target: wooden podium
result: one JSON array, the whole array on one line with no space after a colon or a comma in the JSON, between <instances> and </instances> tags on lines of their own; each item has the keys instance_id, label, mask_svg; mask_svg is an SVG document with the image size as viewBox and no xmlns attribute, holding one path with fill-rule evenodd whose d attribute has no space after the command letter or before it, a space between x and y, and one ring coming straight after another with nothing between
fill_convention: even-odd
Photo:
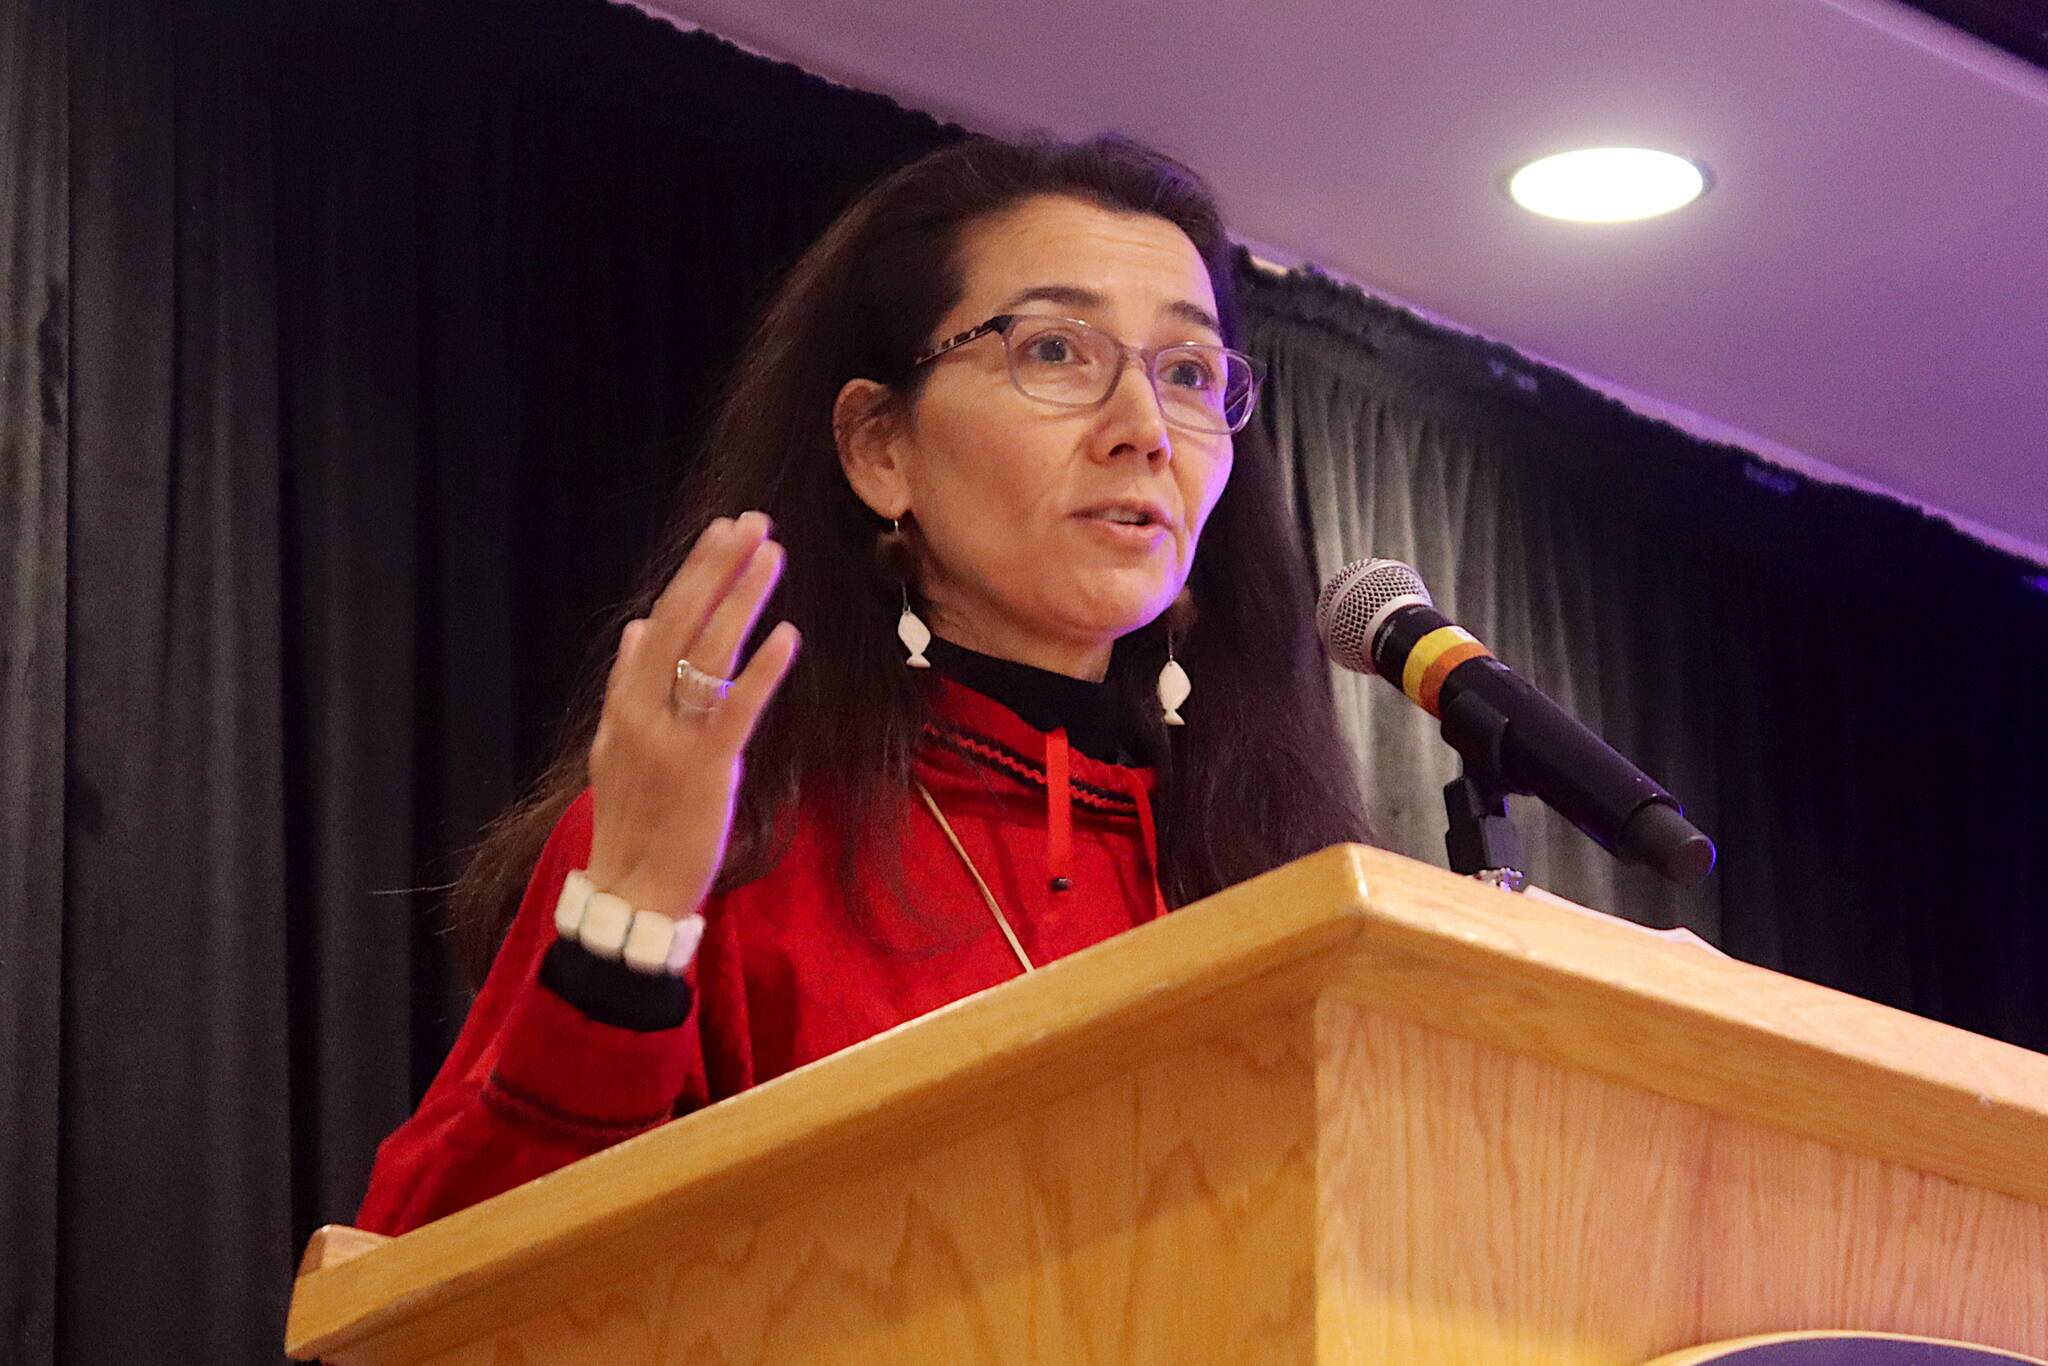
<instances>
[{"instance_id":1,"label":"wooden podium","mask_svg":"<svg viewBox=\"0 0 2048 1366\"><path fill-rule=\"evenodd\" d=\"M1385 852L1341 846L1291 865L392 1241L323 1229L295 1288L287 1347L332 1362L488 1366L806 1363L1401 1363L1405 1366L1623 1366L1706 1341L1785 1329L1853 1328L1927 1334L2048 1356L2048 1058L1656 937L1632 926L1497 891Z\"/></svg>"}]
</instances>

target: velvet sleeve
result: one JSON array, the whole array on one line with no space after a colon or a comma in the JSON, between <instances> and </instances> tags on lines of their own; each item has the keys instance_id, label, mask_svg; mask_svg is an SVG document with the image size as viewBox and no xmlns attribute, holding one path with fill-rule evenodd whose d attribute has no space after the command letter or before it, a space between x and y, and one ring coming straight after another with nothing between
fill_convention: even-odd
<instances>
[{"instance_id":1,"label":"velvet sleeve","mask_svg":"<svg viewBox=\"0 0 2048 1366\"><path fill-rule=\"evenodd\" d=\"M707 1098L698 1005L673 1027L649 1029L602 1023L543 984L542 964L556 938L552 917L566 874L587 862L591 840L590 794L586 791L563 815L545 846L506 938L449 1056L416 1112L380 1146L357 1224L374 1232L399 1234L553 1170L655 1126Z\"/></svg>"}]
</instances>

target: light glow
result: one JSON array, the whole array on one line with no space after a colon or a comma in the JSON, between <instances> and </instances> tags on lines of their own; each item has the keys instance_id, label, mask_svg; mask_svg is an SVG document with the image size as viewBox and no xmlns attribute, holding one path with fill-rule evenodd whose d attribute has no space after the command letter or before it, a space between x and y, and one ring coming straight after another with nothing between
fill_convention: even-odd
<instances>
[{"instance_id":1,"label":"light glow","mask_svg":"<svg viewBox=\"0 0 2048 1366\"><path fill-rule=\"evenodd\" d=\"M1549 217L1586 222L1617 222L1646 218L1673 211L1695 200L1705 188L1705 176L1699 167L1683 157L1653 149L1610 147L1575 150L1544 157L1521 168L1509 181L1509 193L1523 208Z\"/></svg>"}]
</instances>

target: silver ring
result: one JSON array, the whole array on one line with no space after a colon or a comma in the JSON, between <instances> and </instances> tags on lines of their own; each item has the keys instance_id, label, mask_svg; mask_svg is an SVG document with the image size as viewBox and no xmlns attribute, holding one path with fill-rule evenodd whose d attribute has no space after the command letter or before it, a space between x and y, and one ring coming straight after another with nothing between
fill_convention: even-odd
<instances>
[{"instance_id":1,"label":"silver ring","mask_svg":"<svg viewBox=\"0 0 2048 1366\"><path fill-rule=\"evenodd\" d=\"M676 664L674 676L670 689L670 701L673 709L680 714L705 714L715 709L728 695L732 686L731 680L711 675L697 668L686 659L679 659Z\"/></svg>"}]
</instances>

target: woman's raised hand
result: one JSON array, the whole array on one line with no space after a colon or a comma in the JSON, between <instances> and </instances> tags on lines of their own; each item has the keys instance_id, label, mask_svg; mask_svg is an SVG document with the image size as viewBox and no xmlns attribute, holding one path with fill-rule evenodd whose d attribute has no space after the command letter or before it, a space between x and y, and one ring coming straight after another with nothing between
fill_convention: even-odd
<instances>
[{"instance_id":1,"label":"woman's raised hand","mask_svg":"<svg viewBox=\"0 0 2048 1366\"><path fill-rule=\"evenodd\" d=\"M743 748L796 653L799 632L786 620L769 633L725 697L707 710L677 709L673 697L679 660L717 678L732 678L739 652L781 573L784 556L765 514L749 511L736 519L718 519L705 529L646 617L626 623L608 681L601 717L589 756L594 828L588 875L597 888L618 895L636 907L681 917L699 908L723 863L743 767Z\"/></svg>"}]
</instances>

